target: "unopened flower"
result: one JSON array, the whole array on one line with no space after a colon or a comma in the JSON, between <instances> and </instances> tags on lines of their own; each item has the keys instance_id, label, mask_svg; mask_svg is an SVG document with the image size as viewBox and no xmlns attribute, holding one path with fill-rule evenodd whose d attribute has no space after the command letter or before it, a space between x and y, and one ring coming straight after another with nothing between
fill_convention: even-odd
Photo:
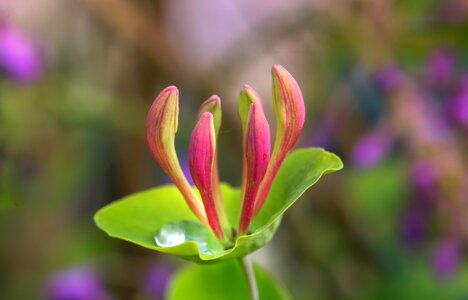
<instances>
[{"instance_id":1,"label":"unopened flower","mask_svg":"<svg viewBox=\"0 0 468 300\"><path fill-rule=\"evenodd\" d=\"M261 101L255 101L250 106L244 136L244 177L243 181L244 185L242 188L243 198L241 215L239 227L239 233L244 234L246 233L251 220L254 214L254 210L259 189L259 186L264 178L270 159L270 131L269 126L262 109Z\"/></svg>"},{"instance_id":2,"label":"unopened flower","mask_svg":"<svg viewBox=\"0 0 468 300\"><path fill-rule=\"evenodd\" d=\"M172 86L162 91L153 104L148 115L146 136L148 145L154 157L164 170L169 175L181 192L192 211L204 224L208 225L220 241L226 242L231 228L227 219L220 191L217 161L217 141L221 120L221 106L219 97L214 95L202 104L199 114L199 119L192 134L189 150L189 163L191 175L201 197L201 201L191 188L180 167L174 145L174 140L178 122L178 90ZM240 235L247 234L252 219L261 209L271 188L273 181L286 157L297 141L305 120L305 109L301 91L297 83L288 71L278 65L272 67L273 89L273 102L277 121L276 136L272 153L270 139L270 127L264 114L260 98L250 86L244 86L239 96L239 111L243 132L243 152L242 205L238 229Z\"/></svg>"},{"instance_id":3,"label":"unopened flower","mask_svg":"<svg viewBox=\"0 0 468 300\"><path fill-rule=\"evenodd\" d=\"M195 184L200 192L209 224L214 233L219 239L224 240L224 235L216 209L213 182L213 172L216 148L216 138L213 120L213 115L208 112L204 112L201 116L199 121L194 129L190 143L189 154L189 163L191 174Z\"/></svg>"},{"instance_id":4,"label":"unopened flower","mask_svg":"<svg viewBox=\"0 0 468 300\"><path fill-rule=\"evenodd\" d=\"M180 166L175 149L174 141L178 126L178 91L176 87L170 86L161 92L155 100L148 114L146 129L146 136L147 144L155 159L176 185L184 197L191 210L203 223L208 224L203 206L194 192L187 180Z\"/></svg>"}]
</instances>

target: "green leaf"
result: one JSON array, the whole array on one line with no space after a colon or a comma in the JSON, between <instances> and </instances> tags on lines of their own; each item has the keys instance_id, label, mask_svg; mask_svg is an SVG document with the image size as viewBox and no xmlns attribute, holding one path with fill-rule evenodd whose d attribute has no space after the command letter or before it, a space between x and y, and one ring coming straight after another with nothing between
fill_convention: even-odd
<instances>
[{"instance_id":1,"label":"green leaf","mask_svg":"<svg viewBox=\"0 0 468 300\"><path fill-rule=\"evenodd\" d=\"M167 300L179 300L192 299L217 300L221 299L226 300L234 300L249 299L249 293L247 280L239 262L235 260L220 263L220 264L205 266L198 266L194 265L184 268L176 273L171 282L168 292ZM288 293L263 270L258 265L254 265L254 270L259 292L259 299L272 300L284 300L291 299Z\"/></svg>"},{"instance_id":2,"label":"green leaf","mask_svg":"<svg viewBox=\"0 0 468 300\"><path fill-rule=\"evenodd\" d=\"M307 189L313 185L320 179L322 175L331 173L339 170L343 168L343 164L338 156L319 148L307 148L293 151L286 159L276 177L264 205L257 216L253 221L251 227L254 231L259 229L270 221L280 218L284 213Z\"/></svg>"},{"instance_id":3,"label":"green leaf","mask_svg":"<svg viewBox=\"0 0 468 300\"><path fill-rule=\"evenodd\" d=\"M281 220L282 215L310 186L317 182L323 174L333 172L342 168L342 162L337 156L322 149L316 148L295 150L287 157L278 174L263 208L253 221L250 228L250 234L239 237L231 248L225 249L218 241L210 230L199 222L189 209L180 193L175 186L164 186L137 193L126 197L103 208L96 213L95 220L97 226L110 235L139 245L151 249L175 255L200 263L208 263L244 256L266 245L272 238ZM240 190L223 183L221 190L231 225L237 227L241 208Z\"/></svg>"}]
</instances>

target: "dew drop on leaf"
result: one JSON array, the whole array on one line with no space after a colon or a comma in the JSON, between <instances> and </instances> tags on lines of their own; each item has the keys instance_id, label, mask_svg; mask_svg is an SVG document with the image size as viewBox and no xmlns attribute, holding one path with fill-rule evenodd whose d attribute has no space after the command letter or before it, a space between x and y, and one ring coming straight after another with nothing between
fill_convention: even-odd
<instances>
[{"instance_id":1,"label":"dew drop on leaf","mask_svg":"<svg viewBox=\"0 0 468 300\"><path fill-rule=\"evenodd\" d=\"M160 228L154 238L157 246L163 248L176 246L188 242L193 242L197 243L201 253L208 254L213 254L224 251L224 248L211 231L201 223L193 221L183 220L185 221L178 221L169 223Z\"/></svg>"}]
</instances>

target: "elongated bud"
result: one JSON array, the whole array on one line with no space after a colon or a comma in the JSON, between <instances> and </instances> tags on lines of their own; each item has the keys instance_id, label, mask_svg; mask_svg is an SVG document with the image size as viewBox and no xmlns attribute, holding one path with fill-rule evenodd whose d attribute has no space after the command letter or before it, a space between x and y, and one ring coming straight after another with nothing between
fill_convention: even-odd
<instances>
[{"instance_id":1,"label":"elongated bud","mask_svg":"<svg viewBox=\"0 0 468 300\"><path fill-rule=\"evenodd\" d=\"M214 194L216 208L221 224L223 228L228 228L230 227L221 193L220 186L220 181L218 167L218 152L216 147L212 177L212 182ZM213 95L209 98L203 102L199 110L198 118L200 119L204 112L210 112L213 116L213 120L216 136L216 143L218 138L222 120L221 100L217 95Z\"/></svg>"},{"instance_id":2,"label":"elongated bud","mask_svg":"<svg viewBox=\"0 0 468 300\"><path fill-rule=\"evenodd\" d=\"M212 95L212 96L202 103L199 110L198 117L200 119L202 114L206 112L210 112L213 116L213 121L216 134L218 136L221 125L222 119L221 102L220 98L216 95Z\"/></svg>"},{"instance_id":3,"label":"elongated bud","mask_svg":"<svg viewBox=\"0 0 468 300\"><path fill-rule=\"evenodd\" d=\"M302 93L296 81L288 71L278 64L272 67L273 95L273 102L277 125L275 141L270 164L257 196L255 207L255 214L257 214L262 206L269 192L274 179L281 165L289 151L293 148L298 139L304 124L305 118L305 108Z\"/></svg>"},{"instance_id":4,"label":"elongated bud","mask_svg":"<svg viewBox=\"0 0 468 300\"><path fill-rule=\"evenodd\" d=\"M242 210L239 227L239 234L245 234L247 231L253 216L254 212L255 199L258 191L259 186L266 172L270 158L270 152L271 148L270 141L270 131L268 123L266 119L260 101L251 104L251 108L247 120L244 144L244 158L246 169L245 173L246 183L245 190L243 194Z\"/></svg>"},{"instance_id":5,"label":"elongated bud","mask_svg":"<svg viewBox=\"0 0 468 300\"><path fill-rule=\"evenodd\" d=\"M260 98L257 92L252 88L248 85L243 85L243 87L240 93L238 100L238 111L241 122L242 128L243 133L245 134L246 126L249 114L251 108L251 104L255 102L260 101Z\"/></svg>"},{"instance_id":6,"label":"elongated bud","mask_svg":"<svg viewBox=\"0 0 468 300\"><path fill-rule=\"evenodd\" d=\"M196 195L193 191L184 175L179 163L174 144L175 135L177 131L178 123L178 91L176 87L170 86L163 90L154 101L148 113L146 128L146 139L148 147L156 160L161 167L174 182L181 192L190 208L193 212L203 223L207 224L207 220L205 214L202 203L198 199Z\"/></svg>"},{"instance_id":7,"label":"elongated bud","mask_svg":"<svg viewBox=\"0 0 468 300\"><path fill-rule=\"evenodd\" d=\"M189 164L192 177L195 184L199 190L204 206L209 225L215 234L221 241L225 240L224 234L220 224L215 204L212 182L212 178L216 146L215 130L213 120L213 115L208 112L204 112L201 116L193 131L190 143L189 152Z\"/></svg>"},{"instance_id":8,"label":"elongated bud","mask_svg":"<svg viewBox=\"0 0 468 300\"><path fill-rule=\"evenodd\" d=\"M238 111L242 127L243 139L243 149L244 153L243 158L243 163L241 185L241 199L244 199L247 177L247 168L245 156L245 139L249 114L251 109L251 105L256 102L260 102L261 101L260 97L256 91L248 85L243 85L243 86L238 99Z\"/></svg>"},{"instance_id":9,"label":"elongated bud","mask_svg":"<svg viewBox=\"0 0 468 300\"><path fill-rule=\"evenodd\" d=\"M305 108L302 93L296 81L288 71L279 65L274 65L272 69L273 93L273 102L275 113L277 120L277 134L275 142L279 141L282 143L274 146L282 153L289 152L295 144L303 127L305 119Z\"/></svg>"}]
</instances>

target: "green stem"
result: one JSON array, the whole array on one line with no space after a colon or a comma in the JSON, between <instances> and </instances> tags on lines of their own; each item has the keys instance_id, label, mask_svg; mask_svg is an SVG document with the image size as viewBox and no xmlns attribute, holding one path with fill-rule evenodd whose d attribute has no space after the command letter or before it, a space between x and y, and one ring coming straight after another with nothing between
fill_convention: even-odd
<instances>
[{"instance_id":1,"label":"green stem","mask_svg":"<svg viewBox=\"0 0 468 300\"><path fill-rule=\"evenodd\" d=\"M250 295L250 299L253 300L259 300L259 296L257 284L254 273L252 261L251 261L250 257L246 256L239 258L239 261L242 267L248 282Z\"/></svg>"}]
</instances>

